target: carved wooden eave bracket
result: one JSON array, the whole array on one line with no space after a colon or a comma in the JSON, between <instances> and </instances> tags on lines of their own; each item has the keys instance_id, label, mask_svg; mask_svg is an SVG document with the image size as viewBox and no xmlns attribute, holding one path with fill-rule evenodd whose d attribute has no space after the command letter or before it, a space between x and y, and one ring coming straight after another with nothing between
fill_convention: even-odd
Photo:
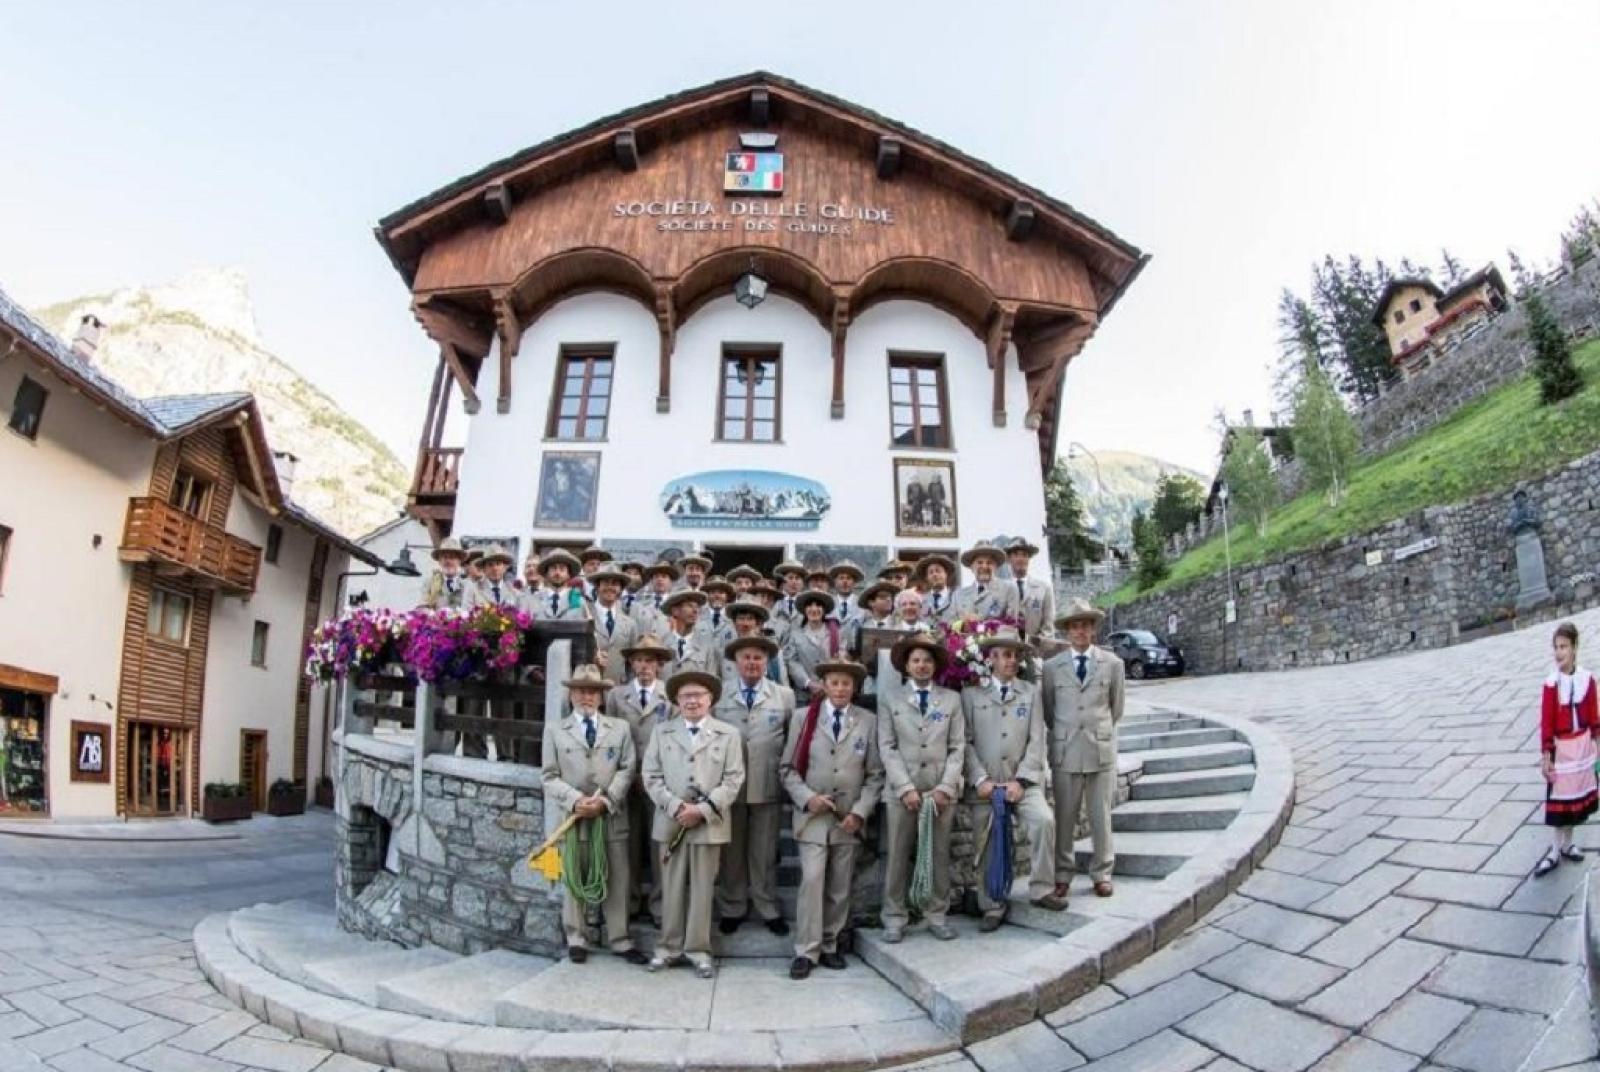
<instances>
[{"instance_id":1,"label":"carved wooden eave bracket","mask_svg":"<svg viewBox=\"0 0 1600 1072\"><path fill-rule=\"evenodd\" d=\"M830 327L832 350L832 385L830 414L833 419L842 419L845 414L845 351L847 334L851 316L850 290L845 288L834 288Z\"/></svg>"},{"instance_id":2,"label":"carved wooden eave bracket","mask_svg":"<svg viewBox=\"0 0 1600 1072\"><path fill-rule=\"evenodd\" d=\"M490 348L490 335L455 312L423 299L413 303L413 314L426 333L440 348L440 356L462 393L463 407L467 414L477 414L481 405L475 387L477 367Z\"/></svg>"},{"instance_id":3,"label":"carved wooden eave bracket","mask_svg":"<svg viewBox=\"0 0 1600 1072\"><path fill-rule=\"evenodd\" d=\"M654 310L658 325L659 340L658 391L655 410L659 413L667 413L670 409L671 383L671 361L674 349L677 324L677 316L672 294L672 279L656 279L654 283Z\"/></svg>"},{"instance_id":4,"label":"carved wooden eave bracket","mask_svg":"<svg viewBox=\"0 0 1600 1072\"><path fill-rule=\"evenodd\" d=\"M497 403L497 413L509 413L512 394L512 362L520 347L521 329L509 291L500 291L493 296L494 317L499 348L499 381Z\"/></svg>"},{"instance_id":5,"label":"carved wooden eave bracket","mask_svg":"<svg viewBox=\"0 0 1600 1072\"><path fill-rule=\"evenodd\" d=\"M1067 364L1079 353L1098 327L1098 319L1089 313L1082 313L1074 317L1047 324L1019 339L1019 361L1030 384L1025 426L1036 431L1043 424L1046 408L1054 398Z\"/></svg>"},{"instance_id":6,"label":"carved wooden eave bracket","mask_svg":"<svg viewBox=\"0 0 1600 1072\"><path fill-rule=\"evenodd\" d=\"M993 378L992 396L992 419L994 427L1003 428L1007 423L1005 380L1006 356L1011 344L1018 308L1016 302L1000 302L991 316L986 334L986 351Z\"/></svg>"}]
</instances>

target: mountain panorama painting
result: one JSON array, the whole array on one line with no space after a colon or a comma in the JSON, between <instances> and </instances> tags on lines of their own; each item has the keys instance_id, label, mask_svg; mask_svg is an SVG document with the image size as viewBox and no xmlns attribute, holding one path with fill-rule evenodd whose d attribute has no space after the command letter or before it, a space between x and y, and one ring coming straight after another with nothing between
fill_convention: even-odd
<instances>
[{"instance_id":1,"label":"mountain panorama painting","mask_svg":"<svg viewBox=\"0 0 1600 1072\"><path fill-rule=\"evenodd\" d=\"M831 498L821 483L784 473L743 469L709 471L686 476L668 483L662 491L661 508L675 527L707 528L815 529L831 507Z\"/></svg>"}]
</instances>

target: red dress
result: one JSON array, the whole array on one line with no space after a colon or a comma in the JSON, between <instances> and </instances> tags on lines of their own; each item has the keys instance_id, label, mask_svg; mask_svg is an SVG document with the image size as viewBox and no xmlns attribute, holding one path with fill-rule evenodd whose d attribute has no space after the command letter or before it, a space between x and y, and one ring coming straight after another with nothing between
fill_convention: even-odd
<instances>
[{"instance_id":1,"label":"red dress","mask_svg":"<svg viewBox=\"0 0 1600 1072\"><path fill-rule=\"evenodd\" d=\"M1595 731L1600 724L1600 708L1592 675L1584 669L1576 669L1572 675L1552 674L1544 684L1541 709L1541 749L1554 763L1554 778L1548 783L1545 822L1551 826L1570 826L1580 824L1597 810L1597 795Z\"/></svg>"}]
</instances>

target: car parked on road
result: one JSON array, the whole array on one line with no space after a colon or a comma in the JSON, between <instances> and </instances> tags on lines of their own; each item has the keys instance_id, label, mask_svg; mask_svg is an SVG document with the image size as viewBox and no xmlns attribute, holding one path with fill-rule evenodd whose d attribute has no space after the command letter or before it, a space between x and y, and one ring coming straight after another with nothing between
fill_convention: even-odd
<instances>
[{"instance_id":1,"label":"car parked on road","mask_svg":"<svg viewBox=\"0 0 1600 1072\"><path fill-rule=\"evenodd\" d=\"M1179 676L1184 672L1185 662L1180 649L1147 630L1129 629L1113 632L1107 638L1107 647L1124 661L1128 677L1137 680L1159 675Z\"/></svg>"}]
</instances>

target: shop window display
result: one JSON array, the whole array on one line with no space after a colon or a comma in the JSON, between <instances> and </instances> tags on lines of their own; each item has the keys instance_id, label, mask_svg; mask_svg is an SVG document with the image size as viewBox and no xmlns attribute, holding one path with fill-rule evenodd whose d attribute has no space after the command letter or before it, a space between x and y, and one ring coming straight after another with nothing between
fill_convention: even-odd
<instances>
[{"instance_id":1,"label":"shop window display","mask_svg":"<svg viewBox=\"0 0 1600 1072\"><path fill-rule=\"evenodd\" d=\"M45 697L39 694L0 688L0 814L44 814L48 811L45 776Z\"/></svg>"}]
</instances>

